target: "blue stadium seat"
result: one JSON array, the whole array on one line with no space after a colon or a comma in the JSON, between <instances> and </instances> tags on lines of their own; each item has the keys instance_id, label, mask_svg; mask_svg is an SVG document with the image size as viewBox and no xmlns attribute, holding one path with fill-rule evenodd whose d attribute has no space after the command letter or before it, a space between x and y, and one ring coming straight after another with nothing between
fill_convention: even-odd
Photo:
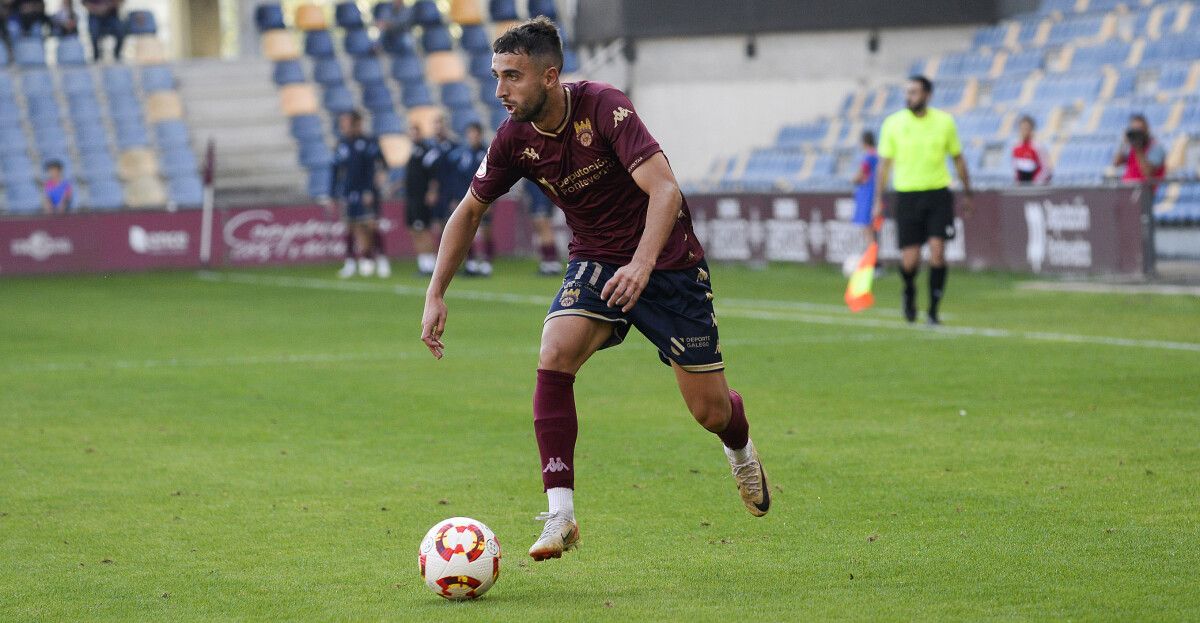
<instances>
[{"instance_id":1,"label":"blue stadium seat","mask_svg":"<svg viewBox=\"0 0 1200 623\"><path fill-rule=\"evenodd\" d=\"M22 92L29 98L42 96L47 97L53 97L55 92L55 87L50 72L44 69L34 69L23 72L21 83Z\"/></svg>"},{"instance_id":2,"label":"blue stadium seat","mask_svg":"<svg viewBox=\"0 0 1200 623\"><path fill-rule=\"evenodd\" d=\"M121 184L113 176L101 179L94 179L88 183L84 204L92 210L101 211L113 211L122 209L124 205L124 198Z\"/></svg>"},{"instance_id":3,"label":"blue stadium seat","mask_svg":"<svg viewBox=\"0 0 1200 623\"><path fill-rule=\"evenodd\" d=\"M1077 39L1094 37L1099 34L1105 18L1104 14L1083 14L1081 15L1073 15L1053 24L1046 42L1046 46L1059 46Z\"/></svg>"},{"instance_id":4,"label":"blue stadium seat","mask_svg":"<svg viewBox=\"0 0 1200 623\"><path fill-rule=\"evenodd\" d=\"M1184 33L1165 36L1157 40L1148 42L1145 47L1141 61L1143 65L1176 61L1200 59L1200 39L1191 34Z\"/></svg>"},{"instance_id":5,"label":"blue stadium seat","mask_svg":"<svg viewBox=\"0 0 1200 623\"><path fill-rule=\"evenodd\" d=\"M148 66L141 69L141 82L143 90L148 93L171 90L175 88L175 78L170 66L164 64Z\"/></svg>"},{"instance_id":6,"label":"blue stadium seat","mask_svg":"<svg viewBox=\"0 0 1200 623\"><path fill-rule=\"evenodd\" d=\"M12 96L15 92L15 88L9 73L4 71L0 71L0 96ZM0 49L5 46L0 45Z\"/></svg>"},{"instance_id":7,"label":"blue stadium seat","mask_svg":"<svg viewBox=\"0 0 1200 623\"><path fill-rule=\"evenodd\" d=\"M376 25L382 28L381 23L393 24L398 16L395 5L392 2L378 2L372 7L371 11L373 19Z\"/></svg>"},{"instance_id":8,"label":"blue stadium seat","mask_svg":"<svg viewBox=\"0 0 1200 623\"><path fill-rule=\"evenodd\" d=\"M135 10L129 12L126 19L126 34L131 35L152 35L157 34L157 26L155 17L153 13L147 10Z\"/></svg>"},{"instance_id":9,"label":"blue stadium seat","mask_svg":"<svg viewBox=\"0 0 1200 623\"><path fill-rule=\"evenodd\" d=\"M324 131L322 119L317 115L301 115L290 118L290 132L293 137L299 140L324 140Z\"/></svg>"},{"instance_id":10,"label":"blue stadium seat","mask_svg":"<svg viewBox=\"0 0 1200 623\"><path fill-rule=\"evenodd\" d=\"M490 52L487 53L475 54L470 57L468 68L470 74L479 80L492 79L492 56Z\"/></svg>"},{"instance_id":11,"label":"blue stadium seat","mask_svg":"<svg viewBox=\"0 0 1200 623\"><path fill-rule=\"evenodd\" d=\"M413 83L406 84L402 90L402 102L405 107L409 108L434 104L429 88L425 83Z\"/></svg>"},{"instance_id":12,"label":"blue stadium seat","mask_svg":"<svg viewBox=\"0 0 1200 623\"><path fill-rule=\"evenodd\" d=\"M28 143L24 133L19 126L0 126L0 157L8 155L16 155L27 154L28 150ZM3 179L3 172L0 170L0 179Z\"/></svg>"},{"instance_id":13,"label":"blue stadium seat","mask_svg":"<svg viewBox=\"0 0 1200 623\"><path fill-rule=\"evenodd\" d=\"M994 26L982 27L977 29L973 37L972 47L977 48L986 47L997 48L1002 45L1010 27L1009 22L1003 22Z\"/></svg>"},{"instance_id":14,"label":"blue stadium seat","mask_svg":"<svg viewBox=\"0 0 1200 623\"><path fill-rule=\"evenodd\" d=\"M354 98L350 91L343 85L333 85L326 89L323 96L323 105L325 109L332 113L338 114L354 110L355 106Z\"/></svg>"},{"instance_id":15,"label":"blue stadium seat","mask_svg":"<svg viewBox=\"0 0 1200 623\"><path fill-rule=\"evenodd\" d=\"M1096 73L1089 74L1066 74L1046 76L1035 88L1034 98L1042 101L1061 103L1077 101L1091 102L1098 98L1103 82L1103 76Z\"/></svg>"},{"instance_id":16,"label":"blue stadium seat","mask_svg":"<svg viewBox=\"0 0 1200 623\"><path fill-rule=\"evenodd\" d=\"M138 119L130 121L124 121L116 118L114 126L118 148L122 150L126 150L135 147L144 147L149 145L149 135L144 124Z\"/></svg>"},{"instance_id":17,"label":"blue stadium seat","mask_svg":"<svg viewBox=\"0 0 1200 623\"><path fill-rule=\"evenodd\" d=\"M416 57L401 57L392 59L391 74L393 78L404 85L416 84L424 82L424 67L420 59Z\"/></svg>"},{"instance_id":18,"label":"blue stadium seat","mask_svg":"<svg viewBox=\"0 0 1200 623\"><path fill-rule=\"evenodd\" d=\"M298 60L283 60L275 63L273 70L272 80L277 85L284 85L288 84L301 83L306 81L303 68L301 64ZM328 59L318 59L317 64Z\"/></svg>"},{"instance_id":19,"label":"blue stadium seat","mask_svg":"<svg viewBox=\"0 0 1200 623\"><path fill-rule=\"evenodd\" d=\"M475 100L471 89L466 83L460 82L442 84L441 97L441 104L452 109L459 108L468 108L472 107Z\"/></svg>"},{"instance_id":20,"label":"blue stadium seat","mask_svg":"<svg viewBox=\"0 0 1200 623\"><path fill-rule=\"evenodd\" d=\"M88 94L94 95L95 91L93 78L89 69L85 67L71 67L61 71L61 85L64 92L69 96L73 95Z\"/></svg>"},{"instance_id":21,"label":"blue stadium seat","mask_svg":"<svg viewBox=\"0 0 1200 623\"><path fill-rule=\"evenodd\" d=\"M461 136L464 135L468 126L473 123L480 123L482 126L482 120L476 110L473 108L466 108L452 109L451 114L450 124L452 131Z\"/></svg>"},{"instance_id":22,"label":"blue stadium seat","mask_svg":"<svg viewBox=\"0 0 1200 623\"><path fill-rule=\"evenodd\" d=\"M364 27L364 23L362 15L356 2L350 1L345 2L339 2L335 7L335 21L338 26L347 29L360 29Z\"/></svg>"},{"instance_id":23,"label":"blue stadium seat","mask_svg":"<svg viewBox=\"0 0 1200 623\"><path fill-rule=\"evenodd\" d=\"M343 43L346 53L352 56L365 56L369 55L373 52L374 44L365 28L346 29L344 42Z\"/></svg>"},{"instance_id":24,"label":"blue stadium seat","mask_svg":"<svg viewBox=\"0 0 1200 623\"><path fill-rule=\"evenodd\" d=\"M260 3L255 10L255 23L260 33L269 30L282 29L286 28L282 8L279 3Z\"/></svg>"},{"instance_id":25,"label":"blue stadium seat","mask_svg":"<svg viewBox=\"0 0 1200 623\"><path fill-rule=\"evenodd\" d=\"M1179 124L1180 130L1193 135L1200 134L1200 104L1195 101L1189 101L1185 106Z\"/></svg>"},{"instance_id":26,"label":"blue stadium seat","mask_svg":"<svg viewBox=\"0 0 1200 623\"><path fill-rule=\"evenodd\" d=\"M385 79L385 75L381 62L376 57L363 57L354 60L353 69L353 76L356 81L362 84L374 84L383 83Z\"/></svg>"},{"instance_id":27,"label":"blue stadium seat","mask_svg":"<svg viewBox=\"0 0 1200 623\"><path fill-rule=\"evenodd\" d=\"M528 8L530 17L535 17L540 15L545 16L553 20L557 20L557 11L554 0L529 0Z\"/></svg>"},{"instance_id":28,"label":"blue stadium seat","mask_svg":"<svg viewBox=\"0 0 1200 623\"><path fill-rule=\"evenodd\" d=\"M492 21L509 21L519 19L514 0L489 0L489 13Z\"/></svg>"},{"instance_id":29,"label":"blue stadium seat","mask_svg":"<svg viewBox=\"0 0 1200 623\"><path fill-rule=\"evenodd\" d=\"M1017 20L1019 30L1017 37L1019 46L1023 49L1028 49L1032 44L1033 40L1037 35L1043 20L1040 16L1030 16Z\"/></svg>"},{"instance_id":30,"label":"blue stadium seat","mask_svg":"<svg viewBox=\"0 0 1200 623\"><path fill-rule=\"evenodd\" d=\"M7 46L0 44L0 66L7 66L11 60ZM4 25L0 23L0 27L4 27Z\"/></svg>"},{"instance_id":31,"label":"blue stadium seat","mask_svg":"<svg viewBox=\"0 0 1200 623\"><path fill-rule=\"evenodd\" d=\"M188 146L190 142L187 125L183 120L167 120L158 122L155 126L155 131L156 141L160 148L175 148Z\"/></svg>"},{"instance_id":32,"label":"blue stadium seat","mask_svg":"<svg viewBox=\"0 0 1200 623\"><path fill-rule=\"evenodd\" d=\"M332 151L322 138L321 140L307 140L300 143L299 157L301 164L308 168L322 166L327 167L332 164Z\"/></svg>"},{"instance_id":33,"label":"blue stadium seat","mask_svg":"<svg viewBox=\"0 0 1200 623\"><path fill-rule=\"evenodd\" d=\"M34 37L18 37L13 44L13 54L15 62L18 66L25 67L44 67L46 63L44 44L41 39Z\"/></svg>"},{"instance_id":34,"label":"blue stadium seat","mask_svg":"<svg viewBox=\"0 0 1200 623\"><path fill-rule=\"evenodd\" d=\"M27 96L28 115L32 123L35 125L48 119L53 120L56 124L61 117L61 113L57 101L52 95L40 94L31 94Z\"/></svg>"},{"instance_id":35,"label":"blue stadium seat","mask_svg":"<svg viewBox=\"0 0 1200 623\"><path fill-rule=\"evenodd\" d=\"M1042 15L1048 15L1055 12L1065 14L1071 14L1075 11L1076 0L1041 0L1038 13Z\"/></svg>"},{"instance_id":36,"label":"blue stadium seat","mask_svg":"<svg viewBox=\"0 0 1200 623\"><path fill-rule=\"evenodd\" d=\"M42 208L41 193L32 180L6 184L6 200L8 212L14 214L32 214L41 212Z\"/></svg>"},{"instance_id":37,"label":"blue stadium seat","mask_svg":"<svg viewBox=\"0 0 1200 623\"><path fill-rule=\"evenodd\" d=\"M335 54L333 40L331 34L328 30L307 31L305 35L304 51L307 56L318 58L333 58Z\"/></svg>"},{"instance_id":38,"label":"blue stadium seat","mask_svg":"<svg viewBox=\"0 0 1200 623\"><path fill-rule=\"evenodd\" d=\"M381 34L380 45L384 51L393 56L403 57L404 56L412 56L416 54L416 49L414 40L412 34L406 31L398 29L392 29Z\"/></svg>"},{"instance_id":39,"label":"blue stadium seat","mask_svg":"<svg viewBox=\"0 0 1200 623\"><path fill-rule=\"evenodd\" d=\"M319 58L314 61L313 77L316 82L324 86L335 85L344 83L344 78L342 69L339 61L336 58L331 57L327 58Z\"/></svg>"},{"instance_id":40,"label":"blue stadium seat","mask_svg":"<svg viewBox=\"0 0 1200 623\"><path fill-rule=\"evenodd\" d=\"M568 47L563 49L564 55L564 60L563 73L573 73L579 71L580 65L577 54L573 48Z\"/></svg>"},{"instance_id":41,"label":"blue stadium seat","mask_svg":"<svg viewBox=\"0 0 1200 623\"><path fill-rule=\"evenodd\" d=\"M453 49L453 41L449 31L444 25L437 25L424 28L422 35L422 48L427 53L442 51L449 51Z\"/></svg>"},{"instance_id":42,"label":"blue stadium seat","mask_svg":"<svg viewBox=\"0 0 1200 623\"><path fill-rule=\"evenodd\" d=\"M331 184L332 172L330 166L326 164L307 167L309 175L307 189L310 196L315 198L328 196Z\"/></svg>"},{"instance_id":43,"label":"blue stadium seat","mask_svg":"<svg viewBox=\"0 0 1200 623\"><path fill-rule=\"evenodd\" d=\"M399 116L394 112L377 112L372 115L372 131L375 135L394 134L401 134L407 132L407 124L403 117Z\"/></svg>"},{"instance_id":44,"label":"blue stadium seat","mask_svg":"<svg viewBox=\"0 0 1200 623\"><path fill-rule=\"evenodd\" d=\"M1044 65L1044 59L1045 55L1043 51L1038 49L1019 52L1011 53L1006 60L1003 70L1004 75L1017 74L1027 74L1033 71L1042 69Z\"/></svg>"},{"instance_id":45,"label":"blue stadium seat","mask_svg":"<svg viewBox=\"0 0 1200 623\"><path fill-rule=\"evenodd\" d=\"M115 176L116 172L116 163L109 151L103 150L83 152L80 156L82 174L85 178L92 179Z\"/></svg>"},{"instance_id":46,"label":"blue stadium seat","mask_svg":"<svg viewBox=\"0 0 1200 623\"><path fill-rule=\"evenodd\" d=\"M203 186L198 174L194 171L189 174L171 178L168 184L168 197L170 201L181 206L200 206L203 202Z\"/></svg>"},{"instance_id":47,"label":"blue stadium seat","mask_svg":"<svg viewBox=\"0 0 1200 623\"><path fill-rule=\"evenodd\" d=\"M490 75L485 78L478 79L480 99L486 104L490 105L493 103L499 107L499 103L495 95L498 81Z\"/></svg>"},{"instance_id":48,"label":"blue stadium seat","mask_svg":"<svg viewBox=\"0 0 1200 623\"><path fill-rule=\"evenodd\" d=\"M1124 64L1130 53L1131 44L1126 42L1117 40L1108 42L1093 46L1078 48L1073 53L1070 70L1075 71L1097 69L1104 65L1113 65Z\"/></svg>"},{"instance_id":49,"label":"blue stadium seat","mask_svg":"<svg viewBox=\"0 0 1200 623\"><path fill-rule=\"evenodd\" d=\"M78 65L85 65L87 61L82 43L77 36L66 36L59 38L56 53L57 64L61 66Z\"/></svg>"},{"instance_id":50,"label":"blue stadium seat","mask_svg":"<svg viewBox=\"0 0 1200 623\"><path fill-rule=\"evenodd\" d=\"M118 93L133 92L133 76L131 68L125 65L108 65L103 67L101 71L102 75L101 83L107 93Z\"/></svg>"},{"instance_id":51,"label":"blue stadium seat","mask_svg":"<svg viewBox=\"0 0 1200 623\"><path fill-rule=\"evenodd\" d=\"M991 68L993 60L990 54L986 55L975 52L949 54L943 56L939 64L936 77L939 81L949 78L963 78L973 76L985 75Z\"/></svg>"},{"instance_id":52,"label":"blue stadium seat","mask_svg":"<svg viewBox=\"0 0 1200 623\"><path fill-rule=\"evenodd\" d=\"M500 125L509 118L508 112L502 107L491 106L489 109L490 125L493 130L499 128Z\"/></svg>"},{"instance_id":53,"label":"blue stadium seat","mask_svg":"<svg viewBox=\"0 0 1200 623\"><path fill-rule=\"evenodd\" d=\"M373 115L385 112L394 112L395 108L391 92L387 84L383 82L379 82L365 85L363 89L363 104Z\"/></svg>"},{"instance_id":54,"label":"blue stadium seat","mask_svg":"<svg viewBox=\"0 0 1200 623\"><path fill-rule=\"evenodd\" d=\"M75 127L75 143L81 153L101 151L107 152L109 141L107 132L103 126L99 125L82 125Z\"/></svg>"},{"instance_id":55,"label":"blue stadium seat","mask_svg":"<svg viewBox=\"0 0 1200 623\"><path fill-rule=\"evenodd\" d=\"M136 123L140 125L143 117L143 113L140 101L131 96L110 97L108 104L109 115L117 123Z\"/></svg>"},{"instance_id":56,"label":"blue stadium seat","mask_svg":"<svg viewBox=\"0 0 1200 623\"><path fill-rule=\"evenodd\" d=\"M442 15L435 2L431 0L417 0L412 6L412 20L414 24L425 27L434 26L442 24Z\"/></svg>"},{"instance_id":57,"label":"blue stadium seat","mask_svg":"<svg viewBox=\"0 0 1200 623\"><path fill-rule=\"evenodd\" d=\"M794 149L802 147L806 144L819 142L824 139L829 130L829 122L823 119L814 122L796 125L783 126L780 130L775 143L777 147L785 149Z\"/></svg>"},{"instance_id":58,"label":"blue stadium seat","mask_svg":"<svg viewBox=\"0 0 1200 623\"><path fill-rule=\"evenodd\" d=\"M470 53L485 53L490 56L492 49L492 41L483 25L468 25L462 27L462 32L460 40L460 44L462 48Z\"/></svg>"}]
</instances>

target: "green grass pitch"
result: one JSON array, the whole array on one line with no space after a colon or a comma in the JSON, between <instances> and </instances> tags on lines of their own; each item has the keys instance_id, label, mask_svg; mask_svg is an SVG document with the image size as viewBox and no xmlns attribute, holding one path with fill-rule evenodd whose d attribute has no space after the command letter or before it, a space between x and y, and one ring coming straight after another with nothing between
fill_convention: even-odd
<instances>
[{"instance_id":1,"label":"green grass pitch","mask_svg":"<svg viewBox=\"0 0 1200 623\"><path fill-rule=\"evenodd\" d=\"M446 360L434 362L418 339L423 283L414 276L338 282L331 267L3 280L0 291L0 620L259 620L698 621L1038 619L1042 620L1200 620L1200 298L1059 293L1021 289L1016 275L950 273L944 331L905 327L899 322L897 278L881 279L877 308L855 317L840 308L844 279L835 270L778 265L762 271L714 265L713 278L730 383L745 395L753 435L772 479L774 504L767 518L753 519L741 507L718 441L689 418L668 371L640 335L593 358L576 381L580 434L576 461L582 548L557 561L530 563L524 552L541 528L531 518L545 507L529 408L542 317L558 282L532 276L532 263L505 262L492 280L456 280L451 290ZM495 530L505 550L499 582L482 600L446 603L425 589L417 575L417 543L432 523L455 514L476 517Z\"/></svg>"}]
</instances>

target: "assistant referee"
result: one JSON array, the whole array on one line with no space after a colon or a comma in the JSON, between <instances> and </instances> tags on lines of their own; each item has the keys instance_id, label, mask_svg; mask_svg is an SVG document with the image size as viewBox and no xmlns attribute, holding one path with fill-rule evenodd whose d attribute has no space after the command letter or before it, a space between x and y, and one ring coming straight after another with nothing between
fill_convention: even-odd
<instances>
[{"instance_id":1,"label":"assistant referee","mask_svg":"<svg viewBox=\"0 0 1200 623\"><path fill-rule=\"evenodd\" d=\"M938 310L946 285L945 241L955 238L954 199L949 189L951 178L946 165L946 157L952 157L963 188L962 206L965 212L970 215L972 190L954 119L948 112L928 106L933 89L932 83L923 75L909 77L906 89L906 109L888 115L882 126L878 152L881 159L877 176L873 215L877 217L883 214L883 196L894 166L895 212L901 256L901 275L904 281L903 312L907 322L915 322L917 315L914 279L919 267L921 246L928 241L930 252L928 323L932 325L940 324Z\"/></svg>"}]
</instances>

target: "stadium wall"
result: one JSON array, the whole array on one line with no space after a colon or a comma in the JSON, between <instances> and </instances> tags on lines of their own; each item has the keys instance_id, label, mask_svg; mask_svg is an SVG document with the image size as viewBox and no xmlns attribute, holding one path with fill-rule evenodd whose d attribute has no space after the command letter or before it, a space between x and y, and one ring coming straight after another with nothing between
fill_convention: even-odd
<instances>
[{"instance_id":1,"label":"stadium wall","mask_svg":"<svg viewBox=\"0 0 1200 623\"><path fill-rule=\"evenodd\" d=\"M702 180L716 157L772 143L780 126L834 114L847 94L860 87L871 87L902 79L916 58L969 47L974 27L943 27L881 30L878 53L869 53L867 43L871 33L867 30L760 35L755 38L755 57L748 57L746 36L650 39L637 41L634 61L628 66L628 89L640 114L665 150L680 180Z\"/></svg>"}]
</instances>

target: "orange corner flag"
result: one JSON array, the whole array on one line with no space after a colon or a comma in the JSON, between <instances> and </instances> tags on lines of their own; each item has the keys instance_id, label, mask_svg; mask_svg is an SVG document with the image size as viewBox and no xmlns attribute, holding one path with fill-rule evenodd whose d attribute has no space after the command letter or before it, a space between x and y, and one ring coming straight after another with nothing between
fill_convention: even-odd
<instances>
[{"instance_id":1,"label":"orange corner flag","mask_svg":"<svg viewBox=\"0 0 1200 623\"><path fill-rule=\"evenodd\" d=\"M850 310L857 313L870 308L874 302L872 291L874 271L878 253L878 241L876 240L869 245L851 276L845 292L844 299ZM873 229L878 232L882 224L882 218L874 220Z\"/></svg>"}]
</instances>

